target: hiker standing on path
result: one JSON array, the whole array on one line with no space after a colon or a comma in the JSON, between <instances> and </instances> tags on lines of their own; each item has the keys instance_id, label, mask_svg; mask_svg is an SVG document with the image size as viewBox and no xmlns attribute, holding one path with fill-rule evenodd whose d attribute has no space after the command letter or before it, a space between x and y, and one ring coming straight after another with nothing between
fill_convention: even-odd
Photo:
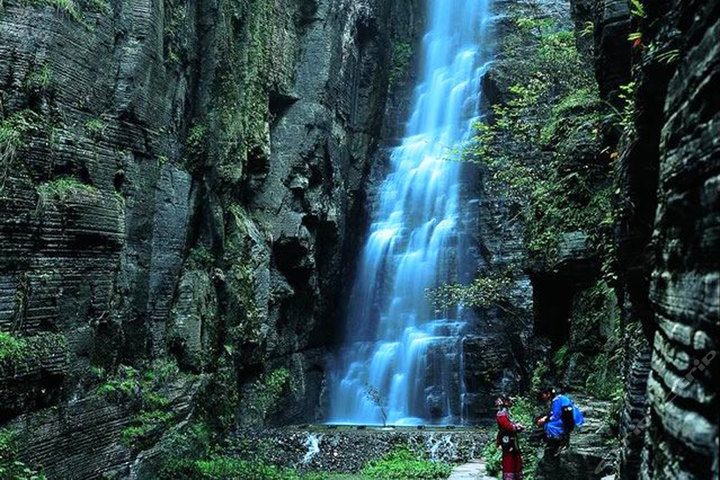
<instances>
[{"instance_id":1,"label":"hiker standing on path","mask_svg":"<svg viewBox=\"0 0 720 480\"><path fill-rule=\"evenodd\" d=\"M555 389L551 387L545 387L540 390L540 398L546 403L552 401L551 406L551 410L549 414L536 420L537 425L544 428L547 444L547 448L550 453L555 454L569 447L570 436L576 427L581 426L584 422L584 417L580 411L568 396L557 393Z\"/></svg>"},{"instance_id":2,"label":"hiker standing on path","mask_svg":"<svg viewBox=\"0 0 720 480\"><path fill-rule=\"evenodd\" d=\"M497 446L502 449L502 460L503 480L518 480L522 479L522 458L518 440L518 433L524 430L523 426L513 422L509 410L513 406L513 401L510 397L502 396L496 399L495 403L498 408L496 418L499 429L497 439Z\"/></svg>"}]
</instances>

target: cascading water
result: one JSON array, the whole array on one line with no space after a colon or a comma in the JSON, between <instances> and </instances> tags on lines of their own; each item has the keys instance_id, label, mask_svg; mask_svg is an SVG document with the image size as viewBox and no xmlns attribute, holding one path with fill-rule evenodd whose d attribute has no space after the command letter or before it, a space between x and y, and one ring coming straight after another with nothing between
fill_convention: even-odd
<instances>
[{"instance_id":1,"label":"cascading water","mask_svg":"<svg viewBox=\"0 0 720 480\"><path fill-rule=\"evenodd\" d=\"M466 219L473 203L463 192L463 165L451 158L468 138L479 112L479 95L482 78L487 68L484 36L489 18L487 0L428 0L429 30L423 41L423 82L416 88L414 110L406 128L406 136L391 155L392 172L381 185L370 232L363 251L349 306L348 331L345 345L336 359L330 378L330 423L381 424L386 414L388 424L453 423L462 422L464 384L463 380L462 341L469 317L462 309L453 309L437 314L427 301L426 290L446 283L468 281L474 271Z\"/></svg>"},{"instance_id":2,"label":"cascading water","mask_svg":"<svg viewBox=\"0 0 720 480\"><path fill-rule=\"evenodd\" d=\"M309 465L313 458L320 453L320 443L322 439L322 435L318 435L313 433L308 433L305 440L304 445L307 449L307 450L301 462L302 465Z\"/></svg>"}]
</instances>

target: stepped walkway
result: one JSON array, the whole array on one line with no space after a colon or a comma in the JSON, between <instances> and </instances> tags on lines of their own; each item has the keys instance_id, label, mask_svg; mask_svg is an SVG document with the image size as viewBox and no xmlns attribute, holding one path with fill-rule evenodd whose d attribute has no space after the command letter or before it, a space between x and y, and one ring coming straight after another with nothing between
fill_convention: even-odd
<instances>
[{"instance_id":1,"label":"stepped walkway","mask_svg":"<svg viewBox=\"0 0 720 480\"><path fill-rule=\"evenodd\" d=\"M487 476L487 468L485 462L480 460L475 460L468 463L460 465L454 468L448 480L496 480L495 477Z\"/></svg>"}]
</instances>

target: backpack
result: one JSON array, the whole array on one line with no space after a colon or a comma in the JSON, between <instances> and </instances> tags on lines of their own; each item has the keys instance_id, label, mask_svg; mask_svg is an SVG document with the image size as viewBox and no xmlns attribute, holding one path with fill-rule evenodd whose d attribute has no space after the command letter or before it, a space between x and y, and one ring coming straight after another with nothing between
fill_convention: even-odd
<instances>
[{"instance_id":1,"label":"backpack","mask_svg":"<svg viewBox=\"0 0 720 480\"><path fill-rule=\"evenodd\" d=\"M569 434L572 433L575 427L575 422L574 407L573 404L562 407L561 414L561 419L564 429L565 434Z\"/></svg>"}]
</instances>

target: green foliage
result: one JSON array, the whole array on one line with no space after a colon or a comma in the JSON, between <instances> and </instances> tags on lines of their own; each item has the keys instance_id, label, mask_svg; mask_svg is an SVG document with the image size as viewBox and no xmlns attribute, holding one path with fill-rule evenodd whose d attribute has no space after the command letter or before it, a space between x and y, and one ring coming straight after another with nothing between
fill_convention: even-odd
<instances>
[{"instance_id":1,"label":"green foliage","mask_svg":"<svg viewBox=\"0 0 720 480\"><path fill-rule=\"evenodd\" d=\"M29 0L32 4L40 6L50 6L55 8L56 10L69 16L74 20L80 23L83 23L83 18L76 3L72 0Z\"/></svg>"},{"instance_id":2,"label":"green foliage","mask_svg":"<svg viewBox=\"0 0 720 480\"><path fill-rule=\"evenodd\" d=\"M201 392L201 399L198 403L201 416L214 429L221 432L229 432L236 428L238 411L241 405L237 381L231 355L222 354L217 361L217 369L210 380Z\"/></svg>"},{"instance_id":3,"label":"green foliage","mask_svg":"<svg viewBox=\"0 0 720 480\"><path fill-rule=\"evenodd\" d=\"M10 480L46 480L45 475L36 471L25 464L18 458L21 451L21 446L18 441L16 432L7 428L5 428L0 431L0 478Z\"/></svg>"},{"instance_id":4,"label":"green foliage","mask_svg":"<svg viewBox=\"0 0 720 480\"><path fill-rule=\"evenodd\" d=\"M643 36L642 32L633 32L628 35L628 40L631 41L638 41L642 40Z\"/></svg>"},{"instance_id":5,"label":"green foliage","mask_svg":"<svg viewBox=\"0 0 720 480\"><path fill-rule=\"evenodd\" d=\"M328 476L320 472L301 473L293 469L285 469L255 460L249 460L216 454L199 460L195 460L187 458L175 458L164 466L159 475L159 480L325 480Z\"/></svg>"},{"instance_id":6,"label":"green foliage","mask_svg":"<svg viewBox=\"0 0 720 480\"><path fill-rule=\"evenodd\" d=\"M207 127L203 124L197 124L189 129L185 142L186 152L185 154L187 165L191 170L196 171L202 166L207 152L208 138L208 132Z\"/></svg>"},{"instance_id":7,"label":"green foliage","mask_svg":"<svg viewBox=\"0 0 720 480\"><path fill-rule=\"evenodd\" d=\"M130 447L143 448L152 445L147 441L151 440L151 435L155 432L167 426L173 418L173 413L159 410L142 411L142 412L133 416L132 421L132 425L124 429L121 433L121 440L123 444Z\"/></svg>"},{"instance_id":8,"label":"green foliage","mask_svg":"<svg viewBox=\"0 0 720 480\"><path fill-rule=\"evenodd\" d=\"M187 25L188 13L186 3L173 0L164 3L165 9L165 19L167 19L164 23L164 56L167 64L179 64L181 55L186 49L189 36L183 29Z\"/></svg>"},{"instance_id":9,"label":"green foliage","mask_svg":"<svg viewBox=\"0 0 720 480\"><path fill-rule=\"evenodd\" d=\"M412 45L407 42L393 42L392 59L391 68L389 76L389 87L392 89L396 84L407 72L410 66L413 55L414 54Z\"/></svg>"},{"instance_id":10,"label":"green foliage","mask_svg":"<svg viewBox=\"0 0 720 480\"><path fill-rule=\"evenodd\" d=\"M559 348L553 355L552 360L556 368L561 368L565 363L567 356L569 348L567 343Z\"/></svg>"},{"instance_id":11,"label":"green foliage","mask_svg":"<svg viewBox=\"0 0 720 480\"><path fill-rule=\"evenodd\" d=\"M506 102L492 106L492 115L475 126L475 137L466 147L463 159L481 164L487 169L488 189L521 207L526 230L524 241L533 258L552 269L558 262L562 237L565 232L583 231L592 235L608 216L611 205L606 185L598 180L606 178L608 166L600 162L579 164L578 157L595 155L593 148L599 151L598 134L602 110L596 82L590 73L592 69L577 50L573 32L559 29L551 19L522 15L515 22L519 31L510 33L502 44L500 68L501 73L516 82L508 88L509 98Z\"/></svg>"},{"instance_id":12,"label":"green foliage","mask_svg":"<svg viewBox=\"0 0 720 480\"><path fill-rule=\"evenodd\" d=\"M3 171L0 179L3 183L13 160L19 149L25 146L27 134L37 129L39 122L39 116L34 112L30 110L24 110L15 113L0 122L0 167Z\"/></svg>"},{"instance_id":13,"label":"green foliage","mask_svg":"<svg viewBox=\"0 0 720 480\"><path fill-rule=\"evenodd\" d=\"M84 0L87 6L88 10L95 11L100 13L104 15L107 15L111 13L111 6L108 0Z\"/></svg>"},{"instance_id":14,"label":"green foliage","mask_svg":"<svg viewBox=\"0 0 720 480\"><path fill-rule=\"evenodd\" d=\"M452 469L451 465L441 462L435 462L423 459L418 455L405 448L399 448L391 451L380 459L368 462L361 472L363 474L371 478L384 480L423 479L444 479L448 477Z\"/></svg>"},{"instance_id":15,"label":"green foliage","mask_svg":"<svg viewBox=\"0 0 720 480\"><path fill-rule=\"evenodd\" d=\"M481 458L486 461L488 475L489 474L496 477L502 471L502 450L497 444L496 439L493 438L486 443L481 452Z\"/></svg>"},{"instance_id":16,"label":"green foliage","mask_svg":"<svg viewBox=\"0 0 720 480\"><path fill-rule=\"evenodd\" d=\"M26 337L17 337L8 333L0 333L0 376L4 376L15 375L27 370L34 363L39 362L44 358L53 353L64 353L66 358L69 358L69 353L67 339L64 334L44 333Z\"/></svg>"},{"instance_id":17,"label":"green foliage","mask_svg":"<svg viewBox=\"0 0 720 480\"><path fill-rule=\"evenodd\" d=\"M531 381L530 392L538 392L545 383L549 368L548 364L540 361L537 361L532 373L531 377Z\"/></svg>"},{"instance_id":18,"label":"green foliage","mask_svg":"<svg viewBox=\"0 0 720 480\"><path fill-rule=\"evenodd\" d=\"M114 375L110 377L102 384L96 388L96 393L100 395L109 395L110 399L116 401L123 401L131 397L137 396L143 400L146 407L153 408L162 402L158 400L157 390L164 387L169 382L176 378L179 372L177 365L172 361L157 360L151 364L149 368L142 371L130 366L120 365Z\"/></svg>"},{"instance_id":19,"label":"green foliage","mask_svg":"<svg viewBox=\"0 0 720 480\"><path fill-rule=\"evenodd\" d=\"M113 400L122 400L133 395L139 391L140 387L140 372L135 368L128 366L120 365L115 375L96 388L95 393L102 396L106 396Z\"/></svg>"},{"instance_id":20,"label":"green foliage","mask_svg":"<svg viewBox=\"0 0 720 480\"><path fill-rule=\"evenodd\" d=\"M72 177L61 177L39 185L36 188L39 200L38 208L40 208L49 201L54 200L66 200L71 197L78 194L93 195L98 193L97 188L91 185L83 183Z\"/></svg>"},{"instance_id":21,"label":"green foliage","mask_svg":"<svg viewBox=\"0 0 720 480\"><path fill-rule=\"evenodd\" d=\"M173 362L159 360L143 371L129 366L121 365L113 376L106 377L104 370L98 370L98 377L105 380L95 391L96 395L102 396L113 402L127 402L134 411L130 425L121 432L121 440L127 447L145 448L151 445L156 434L165 430L174 417L170 409L170 401L165 392L170 384L180 374L177 365Z\"/></svg>"},{"instance_id":22,"label":"green foliage","mask_svg":"<svg viewBox=\"0 0 720 480\"><path fill-rule=\"evenodd\" d=\"M105 122L100 118L92 118L85 122L84 126L89 135L94 138L100 138L104 134L106 127Z\"/></svg>"},{"instance_id":23,"label":"green foliage","mask_svg":"<svg viewBox=\"0 0 720 480\"><path fill-rule=\"evenodd\" d=\"M640 18L644 18L647 16L645 8L642 0L629 0L631 14L635 16Z\"/></svg>"},{"instance_id":24,"label":"green foliage","mask_svg":"<svg viewBox=\"0 0 720 480\"><path fill-rule=\"evenodd\" d=\"M210 250L203 246L199 246L192 249L188 255L187 260L187 264L189 269L205 270L214 266L215 262L215 258Z\"/></svg>"},{"instance_id":25,"label":"green foliage","mask_svg":"<svg viewBox=\"0 0 720 480\"><path fill-rule=\"evenodd\" d=\"M579 33L581 37L589 36L594 34L595 26L593 22L591 21L586 21L584 24L582 29Z\"/></svg>"},{"instance_id":26,"label":"green foliage","mask_svg":"<svg viewBox=\"0 0 720 480\"><path fill-rule=\"evenodd\" d=\"M426 294L438 313L445 311L454 306L459 305L479 308L498 307L502 308L510 301L514 283L515 271L510 268L500 272L490 272L483 276L478 276L470 285L454 284L444 285L436 289L428 290Z\"/></svg>"},{"instance_id":27,"label":"green foliage","mask_svg":"<svg viewBox=\"0 0 720 480\"><path fill-rule=\"evenodd\" d=\"M0 332L0 364L3 364L7 362L21 362L27 357L27 343L22 339L5 332Z\"/></svg>"},{"instance_id":28,"label":"green foliage","mask_svg":"<svg viewBox=\"0 0 720 480\"><path fill-rule=\"evenodd\" d=\"M568 93L559 99L557 103L552 109L550 113L549 123L542 126L540 133L540 140L543 146L552 146L551 142L556 139L558 135L569 129L565 127L572 127L574 123L581 122L596 122L599 118L596 113L598 105L599 99L595 90L590 88L582 88Z\"/></svg>"},{"instance_id":29,"label":"green foliage","mask_svg":"<svg viewBox=\"0 0 720 480\"><path fill-rule=\"evenodd\" d=\"M624 130L634 136L635 132L635 105L634 92L636 84L633 80L627 84L620 86L620 92L617 97L622 101L623 105L622 111L620 115L619 124Z\"/></svg>"},{"instance_id":30,"label":"green foliage","mask_svg":"<svg viewBox=\"0 0 720 480\"><path fill-rule=\"evenodd\" d=\"M263 375L249 386L242 402L246 410L249 423L261 426L268 413L277 403L283 391L287 385L290 375L289 371L285 368L279 368Z\"/></svg>"},{"instance_id":31,"label":"green foliage","mask_svg":"<svg viewBox=\"0 0 720 480\"><path fill-rule=\"evenodd\" d=\"M619 349L614 352L604 352L594 356L588 369L588 373L585 384L585 390L597 398L613 400L622 396L623 388L623 377L621 374L620 351Z\"/></svg>"},{"instance_id":32,"label":"green foliage","mask_svg":"<svg viewBox=\"0 0 720 480\"><path fill-rule=\"evenodd\" d=\"M48 90L52 81L52 68L49 64L45 64L38 70L34 70L28 73L24 83L25 89L30 92L43 92Z\"/></svg>"},{"instance_id":33,"label":"green foliage","mask_svg":"<svg viewBox=\"0 0 720 480\"><path fill-rule=\"evenodd\" d=\"M204 148L204 144L207 132L207 128L203 125L194 125L190 130L187 137L186 142L186 147L190 150L194 152L200 152Z\"/></svg>"},{"instance_id":34,"label":"green foliage","mask_svg":"<svg viewBox=\"0 0 720 480\"><path fill-rule=\"evenodd\" d=\"M679 60L680 56L680 49L671 49L664 52L658 54L656 58L660 62L667 64L671 64L675 63Z\"/></svg>"},{"instance_id":35,"label":"green foliage","mask_svg":"<svg viewBox=\"0 0 720 480\"><path fill-rule=\"evenodd\" d=\"M267 324L265 316L258 306L256 299L256 276L254 266L256 260L253 258L251 242L248 241L253 223L242 206L233 203L228 209L227 216L227 245L224 260L231 267L227 276L229 288L233 295L233 309L243 313L235 318L236 322L229 323L228 327L229 331L227 348L233 349L233 345L239 345L248 343L260 345L267 334Z\"/></svg>"}]
</instances>

